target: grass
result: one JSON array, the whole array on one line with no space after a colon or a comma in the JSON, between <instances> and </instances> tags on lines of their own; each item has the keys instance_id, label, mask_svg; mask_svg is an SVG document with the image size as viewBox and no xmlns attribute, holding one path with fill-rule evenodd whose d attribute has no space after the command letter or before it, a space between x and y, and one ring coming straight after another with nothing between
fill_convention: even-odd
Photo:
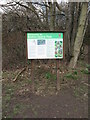
<instances>
[{"instance_id":1,"label":"grass","mask_svg":"<svg viewBox=\"0 0 90 120\"><path fill-rule=\"evenodd\" d=\"M77 71L72 72L74 73L68 73L63 77L67 77L65 78L70 79L77 80L78 76L77 78Z\"/></svg>"},{"instance_id":2,"label":"grass","mask_svg":"<svg viewBox=\"0 0 90 120\"><path fill-rule=\"evenodd\" d=\"M13 110L13 114L16 115L19 113L20 107L19 105L16 105Z\"/></svg>"},{"instance_id":3,"label":"grass","mask_svg":"<svg viewBox=\"0 0 90 120\"><path fill-rule=\"evenodd\" d=\"M25 104L19 102L19 103L16 104L13 108L12 112L13 116L23 112L24 114L24 110L27 109L27 105L23 105Z\"/></svg>"},{"instance_id":4,"label":"grass","mask_svg":"<svg viewBox=\"0 0 90 120\"><path fill-rule=\"evenodd\" d=\"M2 99L3 100L3 104L4 104L3 108L9 105L11 99L11 95L10 94L6 94Z\"/></svg>"},{"instance_id":5,"label":"grass","mask_svg":"<svg viewBox=\"0 0 90 120\"><path fill-rule=\"evenodd\" d=\"M14 94L15 96L22 87L23 90L23 86L29 85L31 82L31 81L28 77L28 79L24 77L24 78L21 79L21 76L17 81L13 83L12 80L14 78L15 74L15 72L11 71L6 71L4 72L3 73L3 79L5 79L2 83L2 89L3 93L2 96L3 94L2 98L3 102L2 103L2 109L4 112L3 113L3 117L5 117L9 118L15 116L21 111L23 111L22 105L23 106L27 106L25 105L24 105L20 103L21 104L16 104L13 108L13 110L11 104L12 98L14 98ZM10 110L10 109L12 109L11 113Z\"/></svg>"},{"instance_id":6,"label":"grass","mask_svg":"<svg viewBox=\"0 0 90 120\"><path fill-rule=\"evenodd\" d=\"M49 73L51 72L46 72L45 74L45 78L51 80L49 79L56 80L56 75Z\"/></svg>"},{"instance_id":7,"label":"grass","mask_svg":"<svg viewBox=\"0 0 90 120\"><path fill-rule=\"evenodd\" d=\"M88 93L88 86L86 86L82 84L80 85L76 87L75 87L74 91L74 95L77 97L81 97L84 98L84 94L87 93Z\"/></svg>"},{"instance_id":8,"label":"grass","mask_svg":"<svg viewBox=\"0 0 90 120\"><path fill-rule=\"evenodd\" d=\"M90 70L89 72L90 68L90 64L88 64L84 61L79 61L80 67L81 65L81 71L80 69L81 73L86 74L90 74Z\"/></svg>"},{"instance_id":9,"label":"grass","mask_svg":"<svg viewBox=\"0 0 90 120\"><path fill-rule=\"evenodd\" d=\"M77 80L79 77L81 73L83 73L83 74L90 74L89 68L90 69L90 65L89 65L88 64L86 65L87 67L86 68L79 71L79 74L77 70L74 70L74 71L68 73L64 77L66 77L67 79L73 79L73 80ZM80 72L82 72L80 73Z\"/></svg>"},{"instance_id":10,"label":"grass","mask_svg":"<svg viewBox=\"0 0 90 120\"><path fill-rule=\"evenodd\" d=\"M7 108L2 111L4 111L3 115L4 119L6 115L7 118L13 118L19 114L22 114L23 115L25 111L25 109L26 111L28 107L28 103L27 105L19 102L20 103L14 104L12 105L14 106L9 106L9 104ZM8 110L8 108L9 108L9 109ZM7 113L8 113L8 114L7 115Z\"/></svg>"}]
</instances>

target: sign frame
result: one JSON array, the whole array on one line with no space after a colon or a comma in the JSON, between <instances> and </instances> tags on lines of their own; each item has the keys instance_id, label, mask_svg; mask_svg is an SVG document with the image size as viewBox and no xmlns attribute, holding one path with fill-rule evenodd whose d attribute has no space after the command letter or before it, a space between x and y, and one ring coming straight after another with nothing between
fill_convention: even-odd
<instances>
[{"instance_id":1,"label":"sign frame","mask_svg":"<svg viewBox=\"0 0 90 120\"><path fill-rule=\"evenodd\" d=\"M25 31L26 45L26 60L37 60L41 59L39 60L48 59L46 60L50 59L53 60L57 59L61 60L65 58L64 49L64 36L65 30L60 30L62 31ZM63 33L63 58L38 58L32 59L28 59L28 50L27 37L27 33Z\"/></svg>"},{"instance_id":2,"label":"sign frame","mask_svg":"<svg viewBox=\"0 0 90 120\"><path fill-rule=\"evenodd\" d=\"M65 59L65 55L64 50L65 49L64 42L65 42L64 39L64 35L66 31L65 30L61 30L59 31L25 31L26 47L26 62L27 64L27 60L31 60L31 79L32 83L31 88L32 86L32 92L34 93L35 92L34 89L35 89L34 86L34 72L35 68L34 70L35 62L33 61L38 60L44 60L42 59L28 59L28 55L27 44L27 33L63 33L63 58L62 59L60 58L56 58L44 59L47 60L55 60L56 62L56 78L57 76L56 86L57 90L60 90L60 67L59 69L60 61L64 62L62 61Z\"/></svg>"}]
</instances>

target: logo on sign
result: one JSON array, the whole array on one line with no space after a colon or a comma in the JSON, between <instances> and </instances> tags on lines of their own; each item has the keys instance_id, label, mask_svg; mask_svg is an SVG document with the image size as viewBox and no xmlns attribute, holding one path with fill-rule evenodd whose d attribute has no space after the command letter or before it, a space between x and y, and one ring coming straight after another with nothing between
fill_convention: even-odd
<instances>
[{"instance_id":1,"label":"logo on sign","mask_svg":"<svg viewBox=\"0 0 90 120\"><path fill-rule=\"evenodd\" d=\"M59 34L59 37L61 37L61 34Z\"/></svg>"}]
</instances>

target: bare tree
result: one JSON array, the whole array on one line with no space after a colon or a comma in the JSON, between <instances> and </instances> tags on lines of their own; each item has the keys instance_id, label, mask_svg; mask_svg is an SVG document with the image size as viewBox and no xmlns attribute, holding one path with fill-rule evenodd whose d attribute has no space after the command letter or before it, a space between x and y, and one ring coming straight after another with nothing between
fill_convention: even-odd
<instances>
[{"instance_id":1,"label":"bare tree","mask_svg":"<svg viewBox=\"0 0 90 120\"><path fill-rule=\"evenodd\" d=\"M70 3L64 4L65 8L64 6L56 2L58 1L52 2L44 0L43 2L28 2L26 3L22 1L18 1L12 0L12 1L4 5L1 5L1 7L5 12L5 14L8 14L8 20L9 18L12 20L12 24L9 25L8 31L7 33L13 29L17 28L18 30L23 31L24 29L29 30L51 30L49 31L58 30L56 29L61 30L61 29L66 27L65 42L65 55L68 57L70 62L69 67L73 67L73 69L76 65L77 61L80 51L80 49L83 43L83 38L86 30L87 16L87 11L88 3ZM63 18L59 16L64 16L64 18L62 22L61 23L57 23L57 17L59 21ZM62 28L63 23L62 25L63 21L65 24L67 26L63 27ZM19 21L16 23L16 20ZM58 15L59 17L56 16ZM17 26L19 27L14 27Z\"/></svg>"},{"instance_id":2,"label":"bare tree","mask_svg":"<svg viewBox=\"0 0 90 120\"><path fill-rule=\"evenodd\" d=\"M73 56L70 62L69 67L71 68L75 68L78 58L78 57L80 53L81 45L82 47L84 37L86 30L87 24L86 26L87 22L87 15L88 7L88 3L82 3L81 8L79 19L79 25L78 23L77 33L75 39L74 47Z\"/></svg>"}]
</instances>

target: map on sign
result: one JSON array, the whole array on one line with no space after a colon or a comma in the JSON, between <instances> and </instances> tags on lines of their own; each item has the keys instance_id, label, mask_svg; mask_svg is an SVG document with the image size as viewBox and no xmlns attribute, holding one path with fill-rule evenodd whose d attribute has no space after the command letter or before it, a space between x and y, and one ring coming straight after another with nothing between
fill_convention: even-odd
<instances>
[{"instance_id":1,"label":"map on sign","mask_svg":"<svg viewBox=\"0 0 90 120\"><path fill-rule=\"evenodd\" d=\"M43 33L39 32L41 33L36 32L38 33L34 32L36 33L29 32L28 34L27 32L27 51L28 59L55 59L53 58L58 59L56 58L62 59L63 57L63 33L58 33L60 32L56 33L53 33L55 32L51 33L47 32Z\"/></svg>"}]
</instances>

